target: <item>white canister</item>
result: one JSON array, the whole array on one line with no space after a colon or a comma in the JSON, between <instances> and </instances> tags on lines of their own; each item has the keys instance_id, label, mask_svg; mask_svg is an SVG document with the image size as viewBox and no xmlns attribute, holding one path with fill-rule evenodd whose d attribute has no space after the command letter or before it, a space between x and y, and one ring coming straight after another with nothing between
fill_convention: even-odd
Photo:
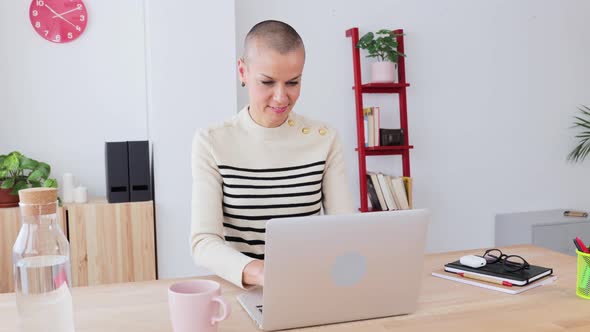
<instances>
[{"instance_id":1,"label":"white canister","mask_svg":"<svg viewBox=\"0 0 590 332\"><path fill-rule=\"evenodd\" d=\"M77 203L86 203L87 201L87 188L82 186L81 186L74 188L74 202Z\"/></svg>"},{"instance_id":2,"label":"white canister","mask_svg":"<svg viewBox=\"0 0 590 332\"><path fill-rule=\"evenodd\" d=\"M70 203L74 201L74 197L75 179L74 175L70 173L64 173L63 175L62 188L62 199L64 203Z\"/></svg>"}]
</instances>

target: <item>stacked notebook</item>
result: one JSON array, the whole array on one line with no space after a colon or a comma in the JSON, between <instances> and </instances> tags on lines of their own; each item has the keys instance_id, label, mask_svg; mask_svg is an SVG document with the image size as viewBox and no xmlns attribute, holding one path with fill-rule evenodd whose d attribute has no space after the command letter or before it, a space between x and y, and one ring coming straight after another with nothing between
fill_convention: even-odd
<instances>
[{"instance_id":1,"label":"stacked notebook","mask_svg":"<svg viewBox=\"0 0 590 332\"><path fill-rule=\"evenodd\" d=\"M479 268L474 268L463 265L458 260L453 262L446 264L443 269L433 272L432 275L438 277L471 285L485 288L512 294L517 294L522 292L554 281L556 277L552 276L554 270L542 266L530 265L530 268L514 272L509 272L505 271L501 262L486 265Z\"/></svg>"}]
</instances>

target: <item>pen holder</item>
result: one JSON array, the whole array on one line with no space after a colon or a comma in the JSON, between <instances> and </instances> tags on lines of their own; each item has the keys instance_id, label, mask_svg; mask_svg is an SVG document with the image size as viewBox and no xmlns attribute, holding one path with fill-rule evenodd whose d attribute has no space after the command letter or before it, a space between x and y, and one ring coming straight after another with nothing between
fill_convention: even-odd
<instances>
[{"instance_id":1,"label":"pen holder","mask_svg":"<svg viewBox=\"0 0 590 332\"><path fill-rule=\"evenodd\" d=\"M576 249L577 257L577 266L576 295L582 298L586 299L590 299L590 254L581 252Z\"/></svg>"}]
</instances>

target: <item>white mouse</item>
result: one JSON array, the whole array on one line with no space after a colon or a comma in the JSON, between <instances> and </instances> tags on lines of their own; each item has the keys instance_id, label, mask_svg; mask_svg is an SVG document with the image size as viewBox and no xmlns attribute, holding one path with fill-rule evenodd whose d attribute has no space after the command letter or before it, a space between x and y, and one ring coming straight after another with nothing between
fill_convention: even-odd
<instances>
[{"instance_id":1,"label":"white mouse","mask_svg":"<svg viewBox=\"0 0 590 332\"><path fill-rule=\"evenodd\" d=\"M474 268L478 268L482 267L486 265L486 260L482 257L474 255L468 255L460 258L460 263L463 265L468 266Z\"/></svg>"}]
</instances>

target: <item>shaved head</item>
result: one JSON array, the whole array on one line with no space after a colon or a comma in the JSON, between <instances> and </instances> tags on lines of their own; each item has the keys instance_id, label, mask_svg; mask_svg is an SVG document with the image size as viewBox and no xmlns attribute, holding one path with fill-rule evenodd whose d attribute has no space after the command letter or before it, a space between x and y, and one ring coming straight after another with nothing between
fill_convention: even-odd
<instances>
[{"instance_id":1,"label":"shaved head","mask_svg":"<svg viewBox=\"0 0 590 332\"><path fill-rule=\"evenodd\" d=\"M254 56L253 49L263 47L273 50L283 55L296 50L300 48L304 50L303 41L297 32L289 25L283 22L272 20L267 20L257 24L250 30L245 39L244 44L244 51L243 58L247 63L247 59Z\"/></svg>"}]
</instances>

